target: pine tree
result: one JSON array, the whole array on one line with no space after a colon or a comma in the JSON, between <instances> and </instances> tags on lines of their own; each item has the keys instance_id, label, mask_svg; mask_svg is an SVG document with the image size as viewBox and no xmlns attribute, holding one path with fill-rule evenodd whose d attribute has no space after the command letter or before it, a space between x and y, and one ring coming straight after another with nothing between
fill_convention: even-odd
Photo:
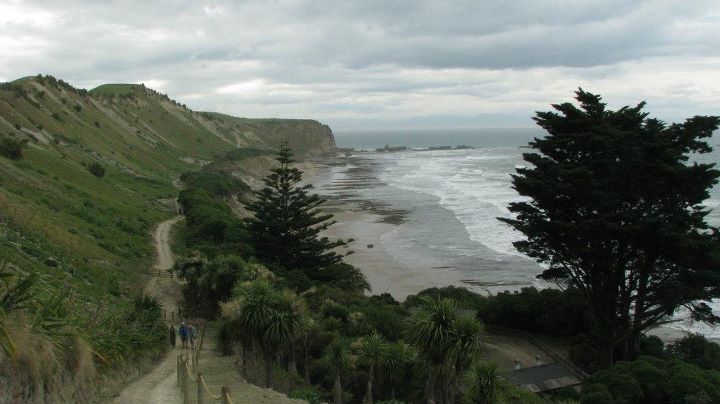
<instances>
[{"instance_id":1,"label":"pine tree","mask_svg":"<svg viewBox=\"0 0 720 404\"><path fill-rule=\"evenodd\" d=\"M302 271L310 280L319 278L324 268L342 261L343 256L335 252L336 248L347 245L349 241L337 240L330 240L326 237L319 237L320 233L336 222L332 218L332 214L323 214L319 208L325 201L316 194L308 194L313 185L302 183L302 171L292 166L293 162L293 155L287 144L283 142L277 155L278 167L271 170L271 174L263 179L265 187L259 191L255 192L256 200L247 206L253 212L255 217L248 219L248 226L256 257L271 265L278 265L289 272Z\"/></svg>"},{"instance_id":2,"label":"pine tree","mask_svg":"<svg viewBox=\"0 0 720 404\"><path fill-rule=\"evenodd\" d=\"M686 307L696 319L711 322L719 320L704 301L720 297L720 268L717 230L704 221L708 211L702 204L720 174L713 164L687 163L690 155L711 152L705 140L719 127L720 118L696 116L681 124L668 125L647 117L642 104L613 111L606 109L599 96L580 90L576 93L580 108L568 103L552 106L559 112L538 112L535 120L549 135L530 144L537 153L526 153L523 158L534 167L519 169L513 180L515 189L531 201L510 204L510 211L517 215L517 219L502 219L524 234L527 239L514 243L518 250L547 265L542 278L580 290L587 300L597 327L597 343L602 352L598 359L602 366L612 365L615 356L630 360L638 353L641 334L648 329L668 321L677 308Z\"/></svg>"}]
</instances>

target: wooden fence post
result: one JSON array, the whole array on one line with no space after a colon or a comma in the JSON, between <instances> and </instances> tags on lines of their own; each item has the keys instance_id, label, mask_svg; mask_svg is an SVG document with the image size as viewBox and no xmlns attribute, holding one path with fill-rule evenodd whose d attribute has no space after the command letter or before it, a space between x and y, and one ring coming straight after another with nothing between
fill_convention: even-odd
<instances>
[{"instance_id":1,"label":"wooden fence post","mask_svg":"<svg viewBox=\"0 0 720 404\"><path fill-rule=\"evenodd\" d=\"M203 383L202 374L199 372L197 372L197 404L203 404L204 402L204 394Z\"/></svg>"},{"instance_id":2,"label":"wooden fence post","mask_svg":"<svg viewBox=\"0 0 720 404\"><path fill-rule=\"evenodd\" d=\"M225 404L230 404L229 397L230 392L228 388L225 386L224 385L221 389L222 403Z\"/></svg>"},{"instance_id":3,"label":"wooden fence post","mask_svg":"<svg viewBox=\"0 0 720 404\"><path fill-rule=\"evenodd\" d=\"M179 388L181 385L181 356L179 355L177 357L176 364L177 374L176 373L177 380L177 384Z\"/></svg>"},{"instance_id":4,"label":"wooden fence post","mask_svg":"<svg viewBox=\"0 0 720 404\"><path fill-rule=\"evenodd\" d=\"M203 348L203 344L205 332L205 328L206 324L204 322L201 330L200 337L199 349L202 350Z\"/></svg>"},{"instance_id":5,"label":"wooden fence post","mask_svg":"<svg viewBox=\"0 0 720 404\"><path fill-rule=\"evenodd\" d=\"M190 375L187 372L187 358L184 358L183 361L182 371L183 375L182 391L183 397L183 402L184 404L188 404L190 403L189 396L189 384L188 380Z\"/></svg>"}]
</instances>

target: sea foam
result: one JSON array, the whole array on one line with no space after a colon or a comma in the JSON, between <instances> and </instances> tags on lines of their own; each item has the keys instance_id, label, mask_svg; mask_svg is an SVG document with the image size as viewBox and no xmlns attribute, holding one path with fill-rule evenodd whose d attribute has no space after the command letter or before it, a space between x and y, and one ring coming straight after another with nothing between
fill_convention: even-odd
<instances>
[{"instance_id":1,"label":"sea foam","mask_svg":"<svg viewBox=\"0 0 720 404\"><path fill-rule=\"evenodd\" d=\"M504 255L523 256L513 247L512 242L521 239L522 235L507 225L499 221L496 217L513 217L508 209L508 203L524 200L512 187L510 174L514 171L514 166L521 161L519 148L497 147L468 150L432 151L382 155L384 170L379 176L384 182L402 189L428 194L437 197L440 205L449 210L463 223L471 239L489 248L497 253L497 259Z\"/></svg>"}]
</instances>

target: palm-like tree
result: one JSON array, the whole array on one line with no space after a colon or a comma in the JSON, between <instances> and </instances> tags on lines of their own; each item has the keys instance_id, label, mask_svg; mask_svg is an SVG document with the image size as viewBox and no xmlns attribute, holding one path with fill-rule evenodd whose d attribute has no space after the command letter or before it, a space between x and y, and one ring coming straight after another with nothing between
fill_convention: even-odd
<instances>
[{"instance_id":1,"label":"palm-like tree","mask_svg":"<svg viewBox=\"0 0 720 404\"><path fill-rule=\"evenodd\" d=\"M450 347L446 370L447 374L444 386L445 402L451 404L455 402L455 398L460 382L461 377L480 352L482 344L482 333L483 329L482 325L474 316L466 315L458 315L454 322L450 336Z\"/></svg>"},{"instance_id":2,"label":"palm-like tree","mask_svg":"<svg viewBox=\"0 0 720 404\"><path fill-rule=\"evenodd\" d=\"M275 308L280 295L267 280L260 279L240 284L235 290L236 300L226 305L226 316L236 337L244 342L243 353L243 372L248 362L248 341L252 341L252 345L261 347L267 329L276 312ZM271 378L266 371L266 385L271 384ZM269 364L271 370L272 363Z\"/></svg>"},{"instance_id":3,"label":"palm-like tree","mask_svg":"<svg viewBox=\"0 0 720 404\"><path fill-rule=\"evenodd\" d=\"M8 315L13 312L27 310L33 302L33 297L31 293L31 288L35 285L37 278L36 274L31 274L14 281L15 276L8 270L4 262L0 262L0 348L9 358L15 358L17 353L15 343L9 332Z\"/></svg>"},{"instance_id":4,"label":"palm-like tree","mask_svg":"<svg viewBox=\"0 0 720 404\"><path fill-rule=\"evenodd\" d=\"M0 350L8 357L14 361L17 357L17 347L11 335L11 328L18 328L30 327L35 335L40 335L47 341L64 352L68 352L72 347L69 338L73 335L66 319L68 315L65 300L68 294L67 290L58 291L53 293L46 289L37 290L38 276L33 273L21 276L11 272L5 262L0 262ZM40 299L36 296L44 291L46 295L45 299ZM22 312L23 316L12 316Z\"/></svg>"},{"instance_id":5,"label":"palm-like tree","mask_svg":"<svg viewBox=\"0 0 720 404\"><path fill-rule=\"evenodd\" d=\"M472 364L466 378L467 389L466 394L467 398L474 404L491 404L495 402L499 393L501 377L501 372L497 364L493 362L483 362L479 361Z\"/></svg>"},{"instance_id":6,"label":"palm-like tree","mask_svg":"<svg viewBox=\"0 0 720 404\"><path fill-rule=\"evenodd\" d=\"M302 301L295 295L289 291L281 292L276 289L265 279L256 279L241 284L235 289L236 299L224 305L224 315L236 337L244 341L251 339L255 346L259 346L262 352L265 365L265 387L272 387L272 366L280 352L293 345L301 330ZM243 352L243 368L247 360L247 348Z\"/></svg>"},{"instance_id":7,"label":"palm-like tree","mask_svg":"<svg viewBox=\"0 0 720 404\"><path fill-rule=\"evenodd\" d=\"M300 326L300 334L302 342L303 356L304 379L305 385L310 385L309 361L310 357L309 350L314 338L318 332L319 326L317 321L307 313L301 317Z\"/></svg>"},{"instance_id":8,"label":"palm-like tree","mask_svg":"<svg viewBox=\"0 0 720 404\"><path fill-rule=\"evenodd\" d=\"M364 403L371 404L373 403L373 386L375 375L375 370L377 366L381 361L387 344L382 336L376 333L370 335L363 338L360 342L360 347L359 352L360 356L369 367L366 391Z\"/></svg>"},{"instance_id":9,"label":"palm-like tree","mask_svg":"<svg viewBox=\"0 0 720 404\"><path fill-rule=\"evenodd\" d=\"M265 329L262 340L262 347L265 363L266 387L272 387L272 364L277 358L283 347L293 350L294 342L300 331L300 315L299 305L295 296L289 293L285 293L278 298L270 316L267 320Z\"/></svg>"},{"instance_id":10,"label":"palm-like tree","mask_svg":"<svg viewBox=\"0 0 720 404\"><path fill-rule=\"evenodd\" d=\"M417 352L409 345L401 341L397 342L386 344L384 352L382 356L381 367L384 378L390 382L391 388L391 399L395 400L395 384L407 379L409 369L416 363L417 357Z\"/></svg>"},{"instance_id":11,"label":"palm-like tree","mask_svg":"<svg viewBox=\"0 0 720 404\"><path fill-rule=\"evenodd\" d=\"M423 295L420 299L420 306L409 315L405 323L405 338L418 352L425 362L427 371L425 390L425 398L428 404L435 404L435 387L439 373L452 347L451 342L454 325L457 315L457 305L453 300L447 299L436 300Z\"/></svg>"},{"instance_id":12,"label":"palm-like tree","mask_svg":"<svg viewBox=\"0 0 720 404\"><path fill-rule=\"evenodd\" d=\"M342 404L342 397L343 391L342 380L342 376L346 371L352 367L353 362L349 344L345 338L338 336L336 336L330 344L326 347L322 358L332 367L335 379L333 388L334 404Z\"/></svg>"}]
</instances>

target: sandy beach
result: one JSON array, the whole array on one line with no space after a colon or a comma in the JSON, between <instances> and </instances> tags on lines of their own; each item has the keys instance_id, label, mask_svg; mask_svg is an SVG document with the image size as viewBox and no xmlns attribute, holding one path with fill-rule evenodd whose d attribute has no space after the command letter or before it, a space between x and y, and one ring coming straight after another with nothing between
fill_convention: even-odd
<instances>
[{"instance_id":1,"label":"sandy beach","mask_svg":"<svg viewBox=\"0 0 720 404\"><path fill-rule=\"evenodd\" d=\"M305 182L313 184L323 196L329 200L322 206L325 212L333 214L337 223L329 228L323 235L332 238L350 239L354 240L345 251L350 250L354 252L344 260L361 269L371 285L373 294L390 293L395 299L402 301L409 295L417 293L428 288L462 284L462 277L448 268L436 268L432 271L420 270L411 267L395 258L384 242L385 237L397 230L397 226L404 222L403 212L391 211L370 201L354 201L350 198L324 195L322 190L333 186L329 166L320 162L305 162L299 166L304 172ZM343 187L350 191L351 184Z\"/></svg>"},{"instance_id":2,"label":"sandy beach","mask_svg":"<svg viewBox=\"0 0 720 404\"><path fill-rule=\"evenodd\" d=\"M313 184L317 192L328 200L322 207L325 212L333 214L337 223L329 228L323 235L331 238L354 239L350 246L342 251L354 251L344 261L361 269L371 285L373 294L389 293L399 301L403 301L406 297L431 287L462 286L477 293L486 294L494 294L506 290L517 290L527 285L494 285L474 281L449 267L436 266L431 268L423 268L411 267L395 257L384 241L391 236L406 219L402 212L389 210L373 201L354 199L352 195L353 183L333 180L331 167L325 160L301 162L298 166L304 173L305 182ZM687 332L665 325L652 330L649 334L657 336L666 342L671 342L686 336ZM332 189L332 194L327 193Z\"/></svg>"}]
</instances>

